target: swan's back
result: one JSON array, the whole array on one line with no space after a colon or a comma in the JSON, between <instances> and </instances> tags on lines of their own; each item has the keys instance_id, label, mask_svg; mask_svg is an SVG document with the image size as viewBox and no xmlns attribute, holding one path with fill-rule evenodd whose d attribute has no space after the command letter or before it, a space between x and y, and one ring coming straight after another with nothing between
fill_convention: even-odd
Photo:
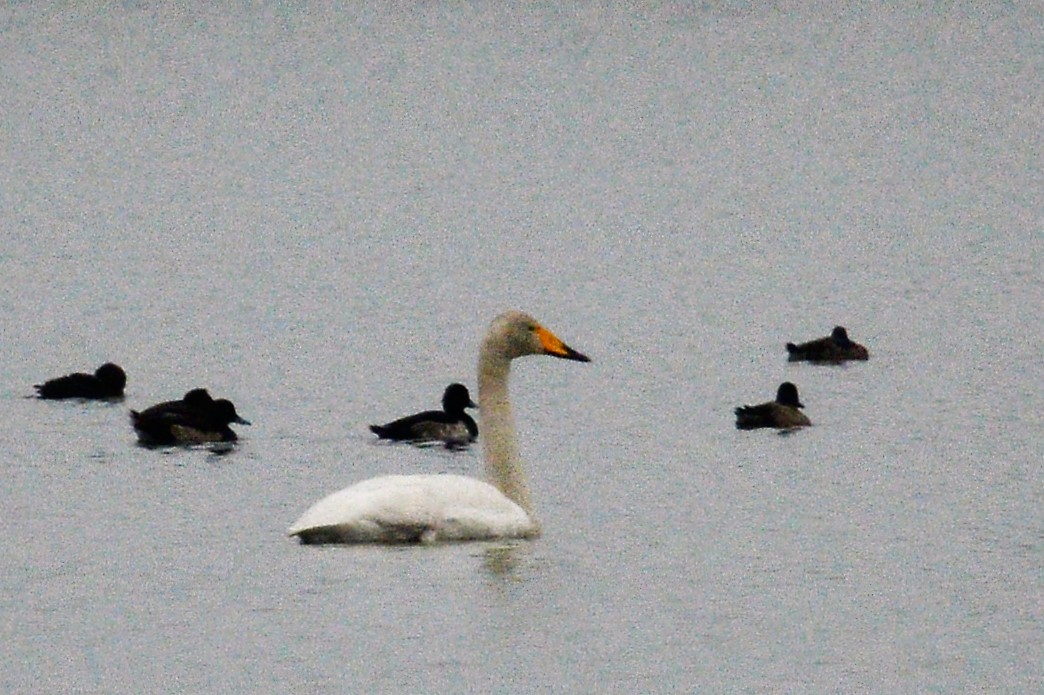
<instances>
[{"instance_id":1,"label":"swan's back","mask_svg":"<svg viewBox=\"0 0 1044 695\"><path fill-rule=\"evenodd\" d=\"M368 479L323 498L306 511L288 530L290 535L299 537L303 543L398 543L476 540L511 537L531 537L539 535L539 527L521 507L505 497L498 489L483 481L465 476L438 475L391 475Z\"/></svg>"}]
</instances>

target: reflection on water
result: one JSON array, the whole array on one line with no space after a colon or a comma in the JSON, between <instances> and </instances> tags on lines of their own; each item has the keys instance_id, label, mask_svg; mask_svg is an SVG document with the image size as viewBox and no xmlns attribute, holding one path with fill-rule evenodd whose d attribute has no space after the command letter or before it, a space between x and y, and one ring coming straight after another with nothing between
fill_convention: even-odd
<instances>
[{"instance_id":1,"label":"reflection on water","mask_svg":"<svg viewBox=\"0 0 1044 695\"><path fill-rule=\"evenodd\" d=\"M518 581L522 578L518 576L519 571L526 561L526 550L520 547L520 543L500 545L483 548L481 554L483 568L488 574L497 579Z\"/></svg>"}]
</instances>

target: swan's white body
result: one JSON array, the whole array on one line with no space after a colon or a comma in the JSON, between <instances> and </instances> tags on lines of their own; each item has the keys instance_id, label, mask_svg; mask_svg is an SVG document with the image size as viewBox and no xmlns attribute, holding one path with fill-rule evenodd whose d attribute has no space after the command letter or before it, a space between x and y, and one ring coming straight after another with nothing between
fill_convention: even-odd
<instances>
[{"instance_id":1,"label":"swan's white body","mask_svg":"<svg viewBox=\"0 0 1044 695\"><path fill-rule=\"evenodd\" d=\"M368 479L332 494L313 505L288 531L293 535L311 530L316 541L363 543L473 540L537 535L540 529L528 513L490 484L474 478L456 475L394 475Z\"/></svg>"},{"instance_id":2,"label":"swan's white body","mask_svg":"<svg viewBox=\"0 0 1044 695\"><path fill-rule=\"evenodd\" d=\"M287 531L304 542L377 543L428 542L530 537L540 535L540 526L532 511L527 481L519 459L507 385L511 359L531 354L544 354L581 361L589 361L522 312L506 312L493 321L480 350L478 373L480 428L486 473L491 482L455 475L393 475L368 479L325 497L311 507Z\"/></svg>"}]
</instances>

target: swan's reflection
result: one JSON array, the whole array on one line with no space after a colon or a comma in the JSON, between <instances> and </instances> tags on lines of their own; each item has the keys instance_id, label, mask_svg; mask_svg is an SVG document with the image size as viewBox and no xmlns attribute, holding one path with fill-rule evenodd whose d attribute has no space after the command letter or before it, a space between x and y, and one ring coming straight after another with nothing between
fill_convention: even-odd
<instances>
[{"instance_id":1,"label":"swan's reflection","mask_svg":"<svg viewBox=\"0 0 1044 695\"><path fill-rule=\"evenodd\" d=\"M521 579L520 571L525 566L528 554L528 548L523 544L502 544L490 545L484 548L481 553L483 570L492 577L498 579L510 579L517 580Z\"/></svg>"}]
</instances>

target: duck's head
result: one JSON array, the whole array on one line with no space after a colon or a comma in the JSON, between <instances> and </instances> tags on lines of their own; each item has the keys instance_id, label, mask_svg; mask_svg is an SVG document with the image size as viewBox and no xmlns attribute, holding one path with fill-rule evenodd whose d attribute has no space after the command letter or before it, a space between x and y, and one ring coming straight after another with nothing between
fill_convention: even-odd
<instances>
[{"instance_id":1,"label":"duck's head","mask_svg":"<svg viewBox=\"0 0 1044 695\"><path fill-rule=\"evenodd\" d=\"M835 326L831 334L832 340L837 344L843 347L848 347L851 343L845 328L841 326Z\"/></svg>"},{"instance_id":2,"label":"duck's head","mask_svg":"<svg viewBox=\"0 0 1044 695\"><path fill-rule=\"evenodd\" d=\"M778 389L776 399L777 403L790 406L797 408L802 408L805 406L800 402L797 388L792 382L783 382Z\"/></svg>"},{"instance_id":3,"label":"duck's head","mask_svg":"<svg viewBox=\"0 0 1044 695\"><path fill-rule=\"evenodd\" d=\"M195 407L203 408L211 406L214 402L208 391L204 388L197 388L186 393L182 399L185 404Z\"/></svg>"},{"instance_id":4,"label":"duck's head","mask_svg":"<svg viewBox=\"0 0 1044 695\"><path fill-rule=\"evenodd\" d=\"M95 375L101 382L114 391L122 391L126 384L126 375L123 369L113 363L105 363L95 371Z\"/></svg>"},{"instance_id":5,"label":"duck's head","mask_svg":"<svg viewBox=\"0 0 1044 695\"><path fill-rule=\"evenodd\" d=\"M214 417L225 424L236 423L250 426L251 422L238 415L233 403L227 399L218 399L213 402L212 411Z\"/></svg>"},{"instance_id":6,"label":"duck's head","mask_svg":"<svg viewBox=\"0 0 1044 695\"><path fill-rule=\"evenodd\" d=\"M478 406L472 401L467 387L459 383L453 383L447 387L444 393L442 401L444 411L449 412L458 412L462 411L466 408L477 408Z\"/></svg>"}]
</instances>

